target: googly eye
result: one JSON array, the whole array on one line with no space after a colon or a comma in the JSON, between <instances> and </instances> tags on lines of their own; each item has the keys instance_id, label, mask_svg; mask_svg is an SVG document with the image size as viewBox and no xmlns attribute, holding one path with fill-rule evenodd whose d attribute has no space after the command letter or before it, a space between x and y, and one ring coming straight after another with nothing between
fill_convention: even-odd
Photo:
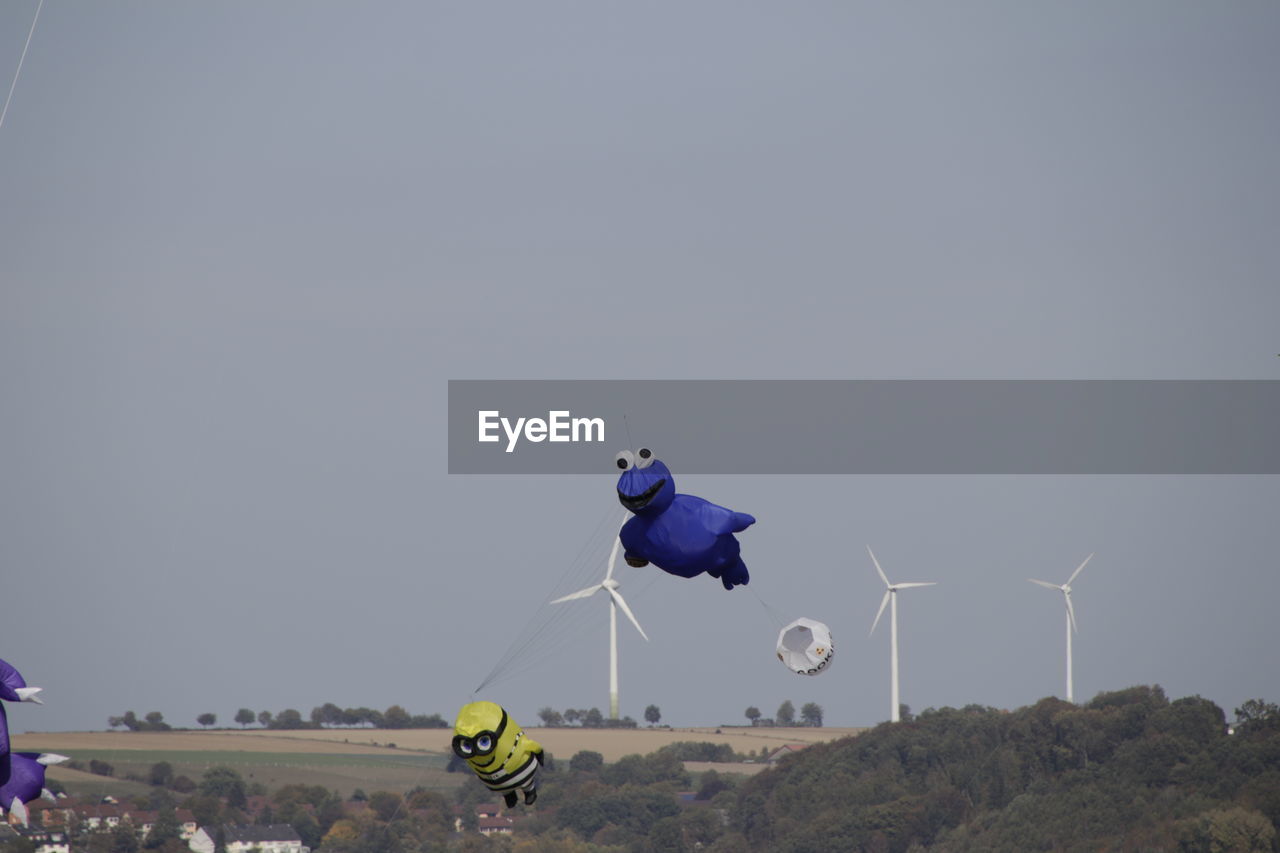
<instances>
[{"instance_id":1,"label":"googly eye","mask_svg":"<svg viewBox=\"0 0 1280 853\"><path fill-rule=\"evenodd\" d=\"M459 748L462 753L469 755L473 752L472 744L469 742L463 741L465 742L460 743Z\"/></svg>"},{"instance_id":2,"label":"googly eye","mask_svg":"<svg viewBox=\"0 0 1280 853\"><path fill-rule=\"evenodd\" d=\"M630 450L625 450L618 453L615 458L615 462L618 468L624 471L632 468L635 464L635 459Z\"/></svg>"},{"instance_id":3,"label":"googly eye","mask_svg":"<svg viewBox=\"0 0 1280 853\"><path fill-rule=\"evenodd\" d=\"M485 735L478 738L476 742L476 748L481 752L486 752L492 749L493 744L491 738Z\"/></svg>"},{"instance_id":4,"label":"googly eye","mask_svg":"<svg viewBox=\"0 0 1280 853\"><path fill-rule=\"evenodd\" d=\"M636 455L636 460L635 464L638 469L643 469L648 467L656 460L651 450L647 448L641 448Z\"/></svg>"}]
</instances>

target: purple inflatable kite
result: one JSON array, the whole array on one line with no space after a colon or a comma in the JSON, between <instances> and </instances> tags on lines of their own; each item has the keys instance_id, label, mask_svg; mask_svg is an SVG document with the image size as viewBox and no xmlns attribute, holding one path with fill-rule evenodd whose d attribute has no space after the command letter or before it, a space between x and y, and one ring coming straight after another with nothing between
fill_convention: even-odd
<instances>
[{"instance_id":1,"label":"purple inflatable kite","mask_svg":"<svg viewBox=\"0 0 1280 853\"><path fill-rule=\"evenodd\" d=\"M66 756L49 753L11 752L6 712L0 701L0 816L10 812L25 825L29 822L26 804L42 796L52 800L53 796L44 786L45 766L67 760ZM42 703L37 694L42 688L28 686L19 672L4 660L0 660L0 700Z\"/></svg>"},{"instance_id":2,"label":"purple inflatable kite","mask_svg":"<svg viewBox=\"0 0 1280 853\"><path fill-rule=\"evenodd\" d=\"M622 471L616 486L619 502L635 515L624 524L619 534L626 562L633 567L641 567L650 563L671 574L689 579L703 572L720 581L726 590L749 583L749 573L740 556L740 546L734 534L741 532L756 521L752 515L733 511L696 496L676 493L673 475L664 463L654 457L649 448L641 448L636 454L624 450L616 456L616 464Z\"/></svg>"}]
</instances>

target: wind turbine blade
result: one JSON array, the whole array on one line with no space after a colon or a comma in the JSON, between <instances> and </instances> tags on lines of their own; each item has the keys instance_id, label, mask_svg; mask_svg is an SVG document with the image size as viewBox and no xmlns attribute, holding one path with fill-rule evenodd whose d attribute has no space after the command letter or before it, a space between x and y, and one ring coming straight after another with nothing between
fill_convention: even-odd
<instances>
[{"instance_id":1,"label":"wind turbine blade","mask_svg":"<svg viewBox=\"0 0 1280 853\"><path fill-rule=\"evenodd\" d=\"M1061 586L1040 580L1028 579L1032 583L1040 585L1046 588L1052 589L1057 591L1061 591Z\"/></svg>"},{"instance_id":2,"label":"wind turbine blade","mask_svg":"<svg viewBox=\"0 0 1280 853\"><path fill-rule=\"evenodd\" d=\"M922 587L936 585L938 582L908 582L895 584L893 588L898 589L916 587Z\"/></svg>"},{"instance_id":3,"label":"wind turbine blade","mask_svg":"<svg viewBox=\"0 0 1280 853\"><path fill-rule=\"evenodd\" d=\"M639 624L636 618L620 594L613 589L607 590L613 600L624 613L644 638L648 642L649 639Z\"/></svg>"},{"instance_id":4,"label":"wind turbine blade","mask_svg":"<svg viewBox=\"0 0 1280 853\"><path fill-rule=\"evenodd\" d=\"M1065 584L1070 585L1093 556L1092 552L1080 565L1072 574Z\"/></svg>"},{"instance_id":5,"label":"wind turbine blade","mask_svg":"<svg viewBox=\"0 0 1280 853\"><path fill-rule=\"evenodd\" d=\"M1071 601L1070 593L1063 592L1066 605L1066 609L1072 626L1073 631L1078 632L1073 607Z\"/></svg>"},{"instance_id":6,"label":"wind turbine blade","mask_svg":"<svg viewBox=\"0 0 1280 853\"><path fill-rule=\"evenodd\" d=\"M882 600L871 629L869 635L873 634L878 622L890 600L892 594L891 590L887 590Z\"/></svg>"},{"instance_id":7,"label":"wind turbine blade","mask_svg":"<svg viewBox=\"0 0 1280 853\"><path fill-rule=\"evenodd\" d=\"M886 575L874 555L869 546L866 546L874 565L879 575L887 587L891 585Z\"/></svg>"},{"instance_id":8,"label":"wind turbine blade","mask_svg":"<svg viewBox=\"0 0 1280 853\"><path fill-rule=\"evenodd\" d=\"M601 583L554 600L548 603L554 604L588 597L604 587Z\"/></svg>"},{"instance_id":9,"label":"wind turbine blade","mask_svg":"<svg viewBox=\"0 0 1280 853\"><path fill-rule=\"evenodd\" d=\"M619 534L614 537L614 539L607 567L606 580L610 579L613 573L620 544L620 539L621 525L619 528ZM629 514L624 509L624 518L622 523L625 524L626 519L625 516Z\"/></svg>"}]
</instances>

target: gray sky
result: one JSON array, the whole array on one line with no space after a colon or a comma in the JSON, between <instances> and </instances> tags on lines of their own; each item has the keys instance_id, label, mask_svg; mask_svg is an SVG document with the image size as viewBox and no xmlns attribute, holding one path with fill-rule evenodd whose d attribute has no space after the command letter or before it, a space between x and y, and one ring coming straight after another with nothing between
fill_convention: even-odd
<instances>
[{"instance_id":1,"label":"gray sky","mask_svg":"<svg viewBox=\"0 0 1280 853\"><path fill-rule=\"evenodd\" d=\"M108 715L159 710L180 726L204 712L362 705L452 716L553 590L600 521L617 513L613 477L451 477L446 473L445 396L448 378L1280 378L1280 166L1279 7L1269 3L967 4L118 2L47 0L0 138L0 654L45 691L47 705L9 708L15 730L104 728ZM888 717L888 632L866 637L882 591L865 551L870 543L893 580L941 582L901 594L902 699L916 709L973 702L1011 708L1063 690L1061 600L1024 579L1063 580L1090 551L1098 554L1077 581L1076 696L1156 682L1174 696L1202 694L1230 710L1251 696L1280 700L1276 477L686 477L679 487L759 518L741 538L754 581L746 591L623 567L624 591L653 642L622 630L622 712L639 718L651 702L676 726L742 722L745 707L819 701L830 725L870 725ZM582 602L578 639L486 692L528 724L540 706L607 708L606 606ZM781 614L826 620L838 644L833 670L810 680L789 674L772 655L777 630L758 598ZM35 1L0 4L0 78L8 88Z\"/></svg>"}]
</instances>

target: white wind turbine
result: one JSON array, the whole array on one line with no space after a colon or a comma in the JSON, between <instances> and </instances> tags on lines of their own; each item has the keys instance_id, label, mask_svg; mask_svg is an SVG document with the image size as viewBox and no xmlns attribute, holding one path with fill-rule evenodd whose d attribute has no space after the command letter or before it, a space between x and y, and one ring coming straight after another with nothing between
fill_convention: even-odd
<instances>
[{"instance_id":1,"label":"white wind turbine","mask_svg":"<svg viewBox=\"0 0 1280 853\"><path fill-rule=\"evenodd\" d=\"M617 624L616 611L620 607L645 640L649 640L636 618L618 591L619 583L612 576L620 543L619 538L615 537L608 562L606 577L601 583L578 591L550 602L552 604L589 597L602 589L608 593L610 604L610 719L617 719L619 713L617 651Z\"/></svg>"},{"instance_id":2,"label":"white wind turbine","mask_svg":"<svg viewBox=\"0 0 1280 853\"><path fill-rule=\"evenodd\" d=\"M1066 612L1066 701L1073 702L1072 636L1073 631L1077 630L1071 599L1072 583L1092 557L1092 552L1077 568L1071 575L1065 584L1059 585L1035 579L1027 579L1031 582L1047 588L1063 592Z\"/></svg>"},{"instance_id":3,"label":"white wind turbine","mask_svg":"<svg viewBox=\"0 0 1280 853\"><path fill-rule=\"evenodd\" d=\"M869 634L873 634L886 606L890 604L891 620L890 626L891 638L891 722L900 721L897 615L897 592L901 589L934 585L937 582L909 582L893 584L888 579L868 545L868 551L879 575L886 585L886 590Z\"/></svg>"}]
</instances>

